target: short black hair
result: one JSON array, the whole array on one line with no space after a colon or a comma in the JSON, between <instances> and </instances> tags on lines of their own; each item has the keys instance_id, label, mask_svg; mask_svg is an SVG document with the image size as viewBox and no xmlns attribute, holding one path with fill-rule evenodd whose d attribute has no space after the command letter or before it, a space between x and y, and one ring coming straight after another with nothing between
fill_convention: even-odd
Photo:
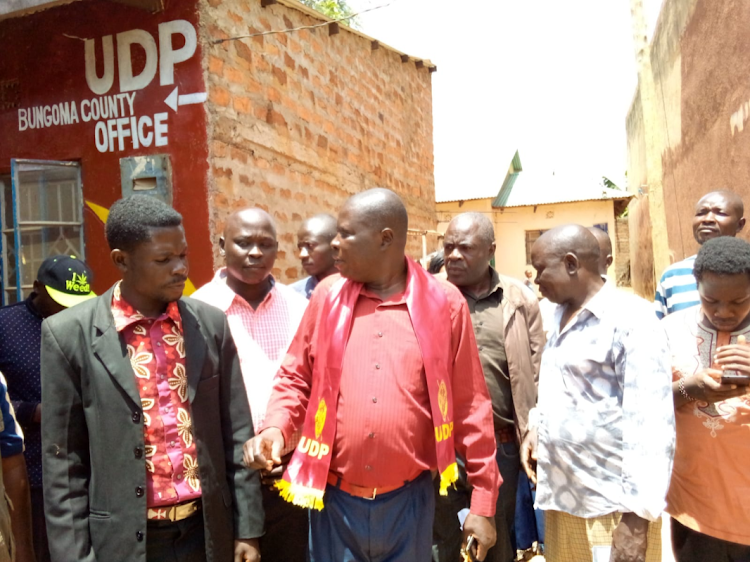
<instances>
[{"instance_id":1,"label":"short black hair","mask_svg":"<svg viewBox=\"0 0 750 562\"><path fill-rule=\"evenodd\" d=\"M150 239L151 235L150 229L155 228L180 226L182 222L182 215L165 203L152 196L142 195L132 195L115 202L110 209L105 228L106 239L111 250L118 249L128 252L132 251L137 245Z\"/></svg>"},{"instance_id":2,"label":"short black hair","mask_svg":"<svg viewBox=\"0 0 750 562\"><path fill-rule=\"evenodd\" d=\"M430 273L434 275L439 273L443 267L445 263L445 256L443 250L439 250L432 253L430 257L430 261L427 270Z\"/></svg>"},{"instance_id":3,"label":"short black hair","mask_svg":"<svg viewBox=\"0 0 750 562\"><path fill-rule=\"evenodd\" d=\"M706 241L701 247L694 264L694 273L696 280L700 281L705 272L721 275L747 274L750 278L750 243L742 239L728 236L723 236Z\"/></svg>"}]
</instances>

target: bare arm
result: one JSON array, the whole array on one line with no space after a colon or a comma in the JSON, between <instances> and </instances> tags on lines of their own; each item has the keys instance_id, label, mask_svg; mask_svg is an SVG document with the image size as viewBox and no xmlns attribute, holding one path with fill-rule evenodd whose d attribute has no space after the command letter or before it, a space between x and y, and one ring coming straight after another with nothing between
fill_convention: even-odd
<instances>
[{"instance_id":1,"label":"bare arm","mask_svg":"<svg viewBox=\"0 0 750 562\"><path fill-rule=\"evenodd\" d=\"M35 562L35 557L33 548L32 531L32 524L30 492L25 460L23 454L18 454L13 456L2 458L2 473L7 495L11 502L13 507L11 515L11 526L16 544L16 562Z\"/></svg>"}]
</instances>

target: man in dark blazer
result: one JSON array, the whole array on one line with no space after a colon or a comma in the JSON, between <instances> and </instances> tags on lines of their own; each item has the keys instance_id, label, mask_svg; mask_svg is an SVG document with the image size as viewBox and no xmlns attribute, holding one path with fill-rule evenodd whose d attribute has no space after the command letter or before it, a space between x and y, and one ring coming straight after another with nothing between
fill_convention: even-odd
<instances>
[{"instance_id":1,"label":"man in dark blazer","mask_svg":"<svg viewBox=\"0 0 750 562\"><path fill-rule=\"evenodd\" d=\"M139 195L117 201L111 208L105 229L113 263L121 272L123 280L101 296L45 320L42 330L42 389L45 405L42 426L45 503L52 562L202 562L259 561L258 537L263 533L262 502L258 475L242 464L243 445L253 434L250 413L236 351L224 314L211 306L181 296L187 279L187 248L180 214L153 197Z\"/></svg>"}]
</instances>

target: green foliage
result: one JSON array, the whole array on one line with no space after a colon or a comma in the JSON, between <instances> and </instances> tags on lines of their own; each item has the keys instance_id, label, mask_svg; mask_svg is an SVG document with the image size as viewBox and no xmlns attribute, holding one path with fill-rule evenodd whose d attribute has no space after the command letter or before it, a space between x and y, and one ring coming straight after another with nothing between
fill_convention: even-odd
<instances>
[{"instance_id":1,"label":"green foliage","mask_svg":"<svg viewBox=\"0 0 750 562\"><path fill-rule=\"evenodd\" d=\"M604 176L602 176L602 184L606 187L612 189L621 190L623 190L608 178Z\"/></svg>"},{"instance_id":2,"label":"green foliage","mask_svg":"<svg viewBox=\"0 0 750 562\"><path fill-rule=\"evenodd\" d=\"M333 19L338 19L350 16L355 13L348 4L346 0L300 0L303 4L320 12L326 16ZM353 27L357 27L358 23L355 18L351 18L340 23Z\"/></svg>"}]
</instances>

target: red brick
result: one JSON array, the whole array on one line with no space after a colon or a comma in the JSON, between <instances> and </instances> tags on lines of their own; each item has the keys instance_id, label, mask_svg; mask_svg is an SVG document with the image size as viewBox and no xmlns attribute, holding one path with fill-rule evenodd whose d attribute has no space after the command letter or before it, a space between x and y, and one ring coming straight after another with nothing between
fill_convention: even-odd
<instances>
[{"instance_id":1,"label":"red brick","mask_svg":"<svg viewBox=\"0 0 750 562\"><path fill-rule=\"evenodd\" d=\"M267 119L266 119L269 124L276 125L282 125L286 128L287 123L283 115L273 109L269 109L267 115Z\"/></svg>"},{"instance_id":2,"label":"red brick","mask_svg":"<svg viewBox=\"0 0 750 562\"><path fill-rule=\"evenodd\" d=\"M295 268L287 268L284 273L285 273L286 277L290 279L297 279L298 277L298 270Z\"/></svg>"},{"instance_id":3,"label":"red brick","mask_svg":"<svg viewBox=\"0 0 750 562\"><path fill-rule=\"evenodd\" d=\"M231 168L222 168L213 166L212 171L214 177L225 177L230 178L233 176L233 172Z\"/></svg>"},{"instance_id":4,"label":"red brick","mask_svg":"<svg viewBox=\"0 0 750 562\"><path fill-rule=\"evenodd\" d=\"M209 55L208 62L208 71L212 74L217 76L221 76L224 64L223 60L213 55Z\"/></svg>"},{"instance_id":5,"label":"red brick","mask_svg":"<svg viewBox=\"0 0 750 562\"><path fill-rule=\"evenodd\" d=\"M224 88L217 86L212 86L209 91L209 101L221 106L225 107L229 105L230 99L230 95L229 91Z\"/></svg>"},{"instance_id":6,"label":"red brick","mask_svg":"<svg viewBox=\"0 0 750 562\"><path fill-rule=\"evenodd\" d=\"M286 72L281 69L281 68L274 66L273 66L272 70L275 77L281 85L286 85L287 81L287 77Z\"/></svg>"},{"instance_id":7,"label":"red brick","mask_svg":"<svg viewBox=\"0 0 750 562\"><path fill-rule=\"evenodd\" d=\"M237 69L236 67L231 67L229 66L225 69L224 74L226 78L230 83L239 85L243 85L246 81L245 74L242 70Z\"/></svg>"},{"instance_id":8,"label":"red brick","mask_svg":"<svg viewBox=\"0 0 750 562\"><path fill-rule=\"evenodd\" d=\"M249 46L245 43L246 39L242 39L234 42L234 45L237 56L251 64L253 63L253 55L252 51Z\"/></svg>"},{"instance_id":9,"label":"red brick","mask_svg":"<svg viewBox=\"0 0 750 562\"><path fill-rule=\"evenodd\" d=\"M226 157L228 150L228 146L224 143L215 139L211 144L211 149L212 153L211 155L216 158L222 158Z\"/></svg>"},{"instance_id":10,"label":"red brick","mask_svg":"<svg viewBox=\"0 0 750 562\"><path fill-rule=\"evenodd\" d=\"M296 64L294 60L288 53L284 53L284 59L285 65L288 69L293 70L296 68Z\"/></svg>"},{"instance_id":11,"label":"red brick","mask_svg":"<svg viewBox=\"0 0 750 562\"><path fill-rule=\"evenodd\" d=\"M233 107L238 113L247 114L252 114L252 106L251 102L249 98L243 96L235 95L233 99Z\"/></svg>"},{"instance_id":12,"label":"red brick","mask_svg":"<svg viewBox=\"0 0 750 562\"><path fill-rule=\"evenodd\" d=\"M275 103L279 103L281 100L281 96L280 92L276 89L275 88L269 87L266 92L267 98L270 101Z\"/></svg>"}]
</instances>

